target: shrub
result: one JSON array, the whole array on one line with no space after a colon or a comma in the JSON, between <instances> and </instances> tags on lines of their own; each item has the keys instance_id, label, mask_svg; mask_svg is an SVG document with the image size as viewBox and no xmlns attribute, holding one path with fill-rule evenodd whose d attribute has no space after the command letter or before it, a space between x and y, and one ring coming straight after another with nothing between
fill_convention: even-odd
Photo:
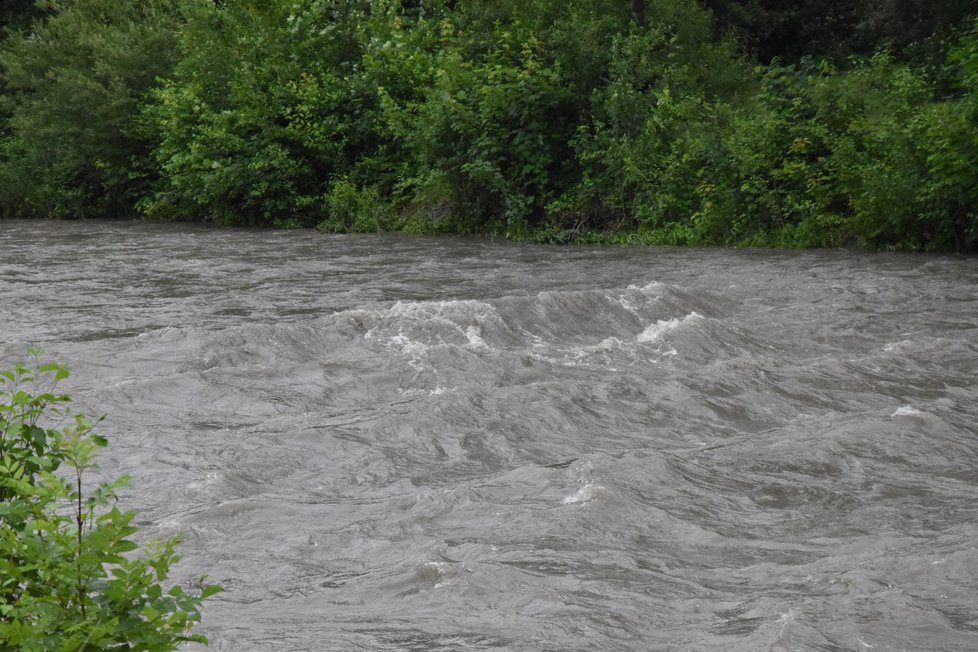
<instances>
[{"instance_id":1,"label":"shrub","mask_svg":"<svg viewBox=\"0 0 978 652\"><path fill-rule=\"evenodd\" d=\"M344 178L335 183L323 200L329 216L316 227L321 231L334 233L347 232L367 233L385 231L390 226L391 210L374 187L360 188Z\"/></svg>"},{"instance_id":2,"label":"shrub","mask_svg":"<svg viewBox=\"0 0 978 652\"><path fill-rule=\"evenodd\" d=\"M573 99L539 41L528 26L512 25L498 34L492 49L475 62L460 48L446 53L440 62L434 89L422 107L412 143L423 168L438 172L432 176L447 183L454 209L468 230L486 230L519 235L541 218L545 206L556 198L557 191L569 174L568 167L574 156L568 144L577 117Z\"/></svg>"},{"instance_id":3,"label":"shrub","mask_svg":"<svg viewBox=\"0 0 978 652\"><path fill-rule=\"evenodd\" d=\"M80 414L72 416L67 408L70 397L55 392L56 383L69 375L60 364L36 364L37 351L33 367L18 364L11 370L0 371L0 639L3 649L32 650L173 650L184 641L207 642L204 636L191 634L191 627L200 620L199 607L204 599L222 589L199 582L191 592L175 585L165 591L163 585L170 568L179 558L175 552L176 538L151 545L143 557L131 555L138 547L130 538L138 531L132 524L135 514L115 507L115 491L127 484L128 477L101 483L89 492L83 487L83 475L95 469L94 456L108 442L94 431L95 423Z\"/></svg>"},{"instance_id":4,"label":"shrub","mask_svg":"<svg viewBox=\"0 0 978 652\"><path fill-rule=\"evenodd\" d=\"M359 0L341 3L310 0L294 2L241 1L210 5L183 33L181 57L172 75L152 95L142 114L147 129L155 132L158 144L154 152L161 179L138 204L142 213L159 218L204 220L233 225L271 225L286 217L309 227L331 218L322 199L334 184L346 179L359 186L380 186L379 191L390 195L404 158L398 141L391 133L401 112L427 80L426 53L411 18L403 15L397 2Z\"/></svg>"},{"instance_id":5,"label":"shrub","mask_svg":"<svg viewBox=\"0 0 978 652\"><path fill-rule=\"evenodd\" d=\"M144 2L118 2L114 0L51 0L43 3L45 20L35 22L30 30L10 34L0 46L0 215L14 216L70 218L112 218L132 216L134 203L147 189L154 174L150 152L151 138L141 129L138 118L144 94L171 70L178 32L188 17L196 12L199 3L189 0L148 0Z\"/></svg>"},{"instance_id":6,"label":"shrub","mask_svg":"<svg viewBox=\"0 0 978 652\"><path fill-rule=\"evenodd\" d=\"M579 129L574 140L578 160L583 168L582 181L562 198L561 208L568 206L595 216L589 220L599 228L627 228L646 233L666 228L671 233L669 240L687 241L691 217L699 206L698 188L706 171L717 156L719 120L723 117L716 107L722 99L737 95L748 85L749 73L730 42L710 42L707 16L693 5L678 4L673 12L651 17L646 28L625 30L611 37L606 81L593 89L587 120Z\"/></svg>"}]
</instances>

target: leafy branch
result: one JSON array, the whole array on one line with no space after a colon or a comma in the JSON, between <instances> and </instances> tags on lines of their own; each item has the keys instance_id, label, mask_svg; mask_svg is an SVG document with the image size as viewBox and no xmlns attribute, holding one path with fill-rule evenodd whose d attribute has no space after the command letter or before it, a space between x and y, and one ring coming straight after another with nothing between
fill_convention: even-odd
<instances>
[{"instance_id":1,"label":"leafy branch","mask_svg":"<svg viewBox=\"0 0 978 652\"><path fill-rule=\"evenodd\" d=\"M178 538L150 544L142 556L136 556L134 511L121 511L115 504L118 490L128 484L128 477L101 483L86 493L85 475L97 469L95 454L109 443L94 431L101 418L93 422L83 415L69 415L70 396L56 392L58 382L68 377L68 370L60 364L40 364L41 351L29 350L32 365L19 364L0 372L0 642L0 649L97 651L122 649L153 651L175 650L181 642L207 643L206 637L190 632L199 621L202 601L222 589L199 579L190 591L176 584L165 591L162 583L179 557L175 551Z\"/></svg>"}]
</instances>

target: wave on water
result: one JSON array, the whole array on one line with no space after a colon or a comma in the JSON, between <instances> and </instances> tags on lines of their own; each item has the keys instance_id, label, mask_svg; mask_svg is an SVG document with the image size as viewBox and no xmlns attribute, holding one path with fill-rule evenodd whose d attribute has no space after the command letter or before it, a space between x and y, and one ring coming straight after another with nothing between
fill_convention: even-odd
<instances>
[{"instance_id":1,"label":"wave on water","mask_svg":"<svg viewBox=\"0 0 978 652\"><path fill-rule=\"evenodd\" d=\"M722 320L728 308L721 299L694 295L677 287L657 283L610 290L553 291L483 300L399 301L387 306L357 308L277 323L246 323L216 330L192 327L170 327L143 333L118 347L137 351L144 371L156 365L159 373L226 373L231 375L286 374L307 365L321 365L324 374L357 381L355 376L366 378L376 387L396 387L401 392L417 391L442 393L467 383L517 384L541 377L552 367L618 368L659 362L682 353L701 358L739 338L735 332L723 332Z\"/></svg>"},{"instance_id":2,"label":"wave on water","mask_svg":"<svg viewBox=\"0 0 978 652\"><path fill-rule=\"evenodd\" d=\"M907 416L917 416L921 414L919 410L916 409L909 405L905 405L900 407L892 413L891 417Z\"/></svg>"},{"instance_id":3,"label":"wave on water","mask_svg":"<svg viewBox=\"0 0 978 652\"><path fill-rule=\"evenodd\" d=\"M135 478L121 498L151 538L182 534L176 582L206 573L226 590L206 603L200 629L218 650L366 649L719 650L977 650L978 422L978 269L970 258L878 253L518 246L485 240L342 236L201 229L155 224L17 221L4 227L18 260L57 260L0 283L0 357L22 360L24 343L36 342L74 369L64 388L79 411L109 415L99 429L112 443L100 461L103 473Z\"/></svg>"}]
</instances>

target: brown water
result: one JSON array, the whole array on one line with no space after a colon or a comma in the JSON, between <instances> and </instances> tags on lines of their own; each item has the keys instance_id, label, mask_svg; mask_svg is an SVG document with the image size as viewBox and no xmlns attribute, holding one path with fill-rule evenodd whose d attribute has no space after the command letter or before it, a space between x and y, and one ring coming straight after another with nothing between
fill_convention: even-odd
<instances>
[{"instance_id":1,"label":"brown water","mask_svg":"<svg viewBox=\"0 0 978 652\"><path fill-rule=\"evenodd\" d=\"M124 506L137 509L144 534L161 536L182 532L180 579L206 572L227 591L207 601L202 629L217 650L674 650L974 650L978 641L978 259L867 253L539 247L484 240L220 230L186 225L31 222L0 222L0 361L6 367L33 343L74 369L68 389L87 412L108 414L103 470L135 477Z\"/></svg>"}]
</instances>

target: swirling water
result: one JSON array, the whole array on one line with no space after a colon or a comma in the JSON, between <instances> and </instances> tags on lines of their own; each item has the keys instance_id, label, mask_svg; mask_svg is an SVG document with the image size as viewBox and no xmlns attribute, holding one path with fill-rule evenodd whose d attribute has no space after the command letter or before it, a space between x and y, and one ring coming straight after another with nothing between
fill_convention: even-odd
<instances>
[{"instance_id":1,"label":"swirling water","mask_svg":"<svg viewBox=\"0 0 978 652\"><path fill-rule=\"evenodd\" d=\"M0 222L0 360L6 367L33 343L74 369L67 388L85 411L108 414L103 471L135 478L124 498L148 537L182 533L180 579L205 573L227 590L207 603L201 630L218 650L674 650L974 650L978 641L978 260L948 256L856 253L542 247L481 240L226 230L171 224Z\"/></svg>"}]
</instances>

